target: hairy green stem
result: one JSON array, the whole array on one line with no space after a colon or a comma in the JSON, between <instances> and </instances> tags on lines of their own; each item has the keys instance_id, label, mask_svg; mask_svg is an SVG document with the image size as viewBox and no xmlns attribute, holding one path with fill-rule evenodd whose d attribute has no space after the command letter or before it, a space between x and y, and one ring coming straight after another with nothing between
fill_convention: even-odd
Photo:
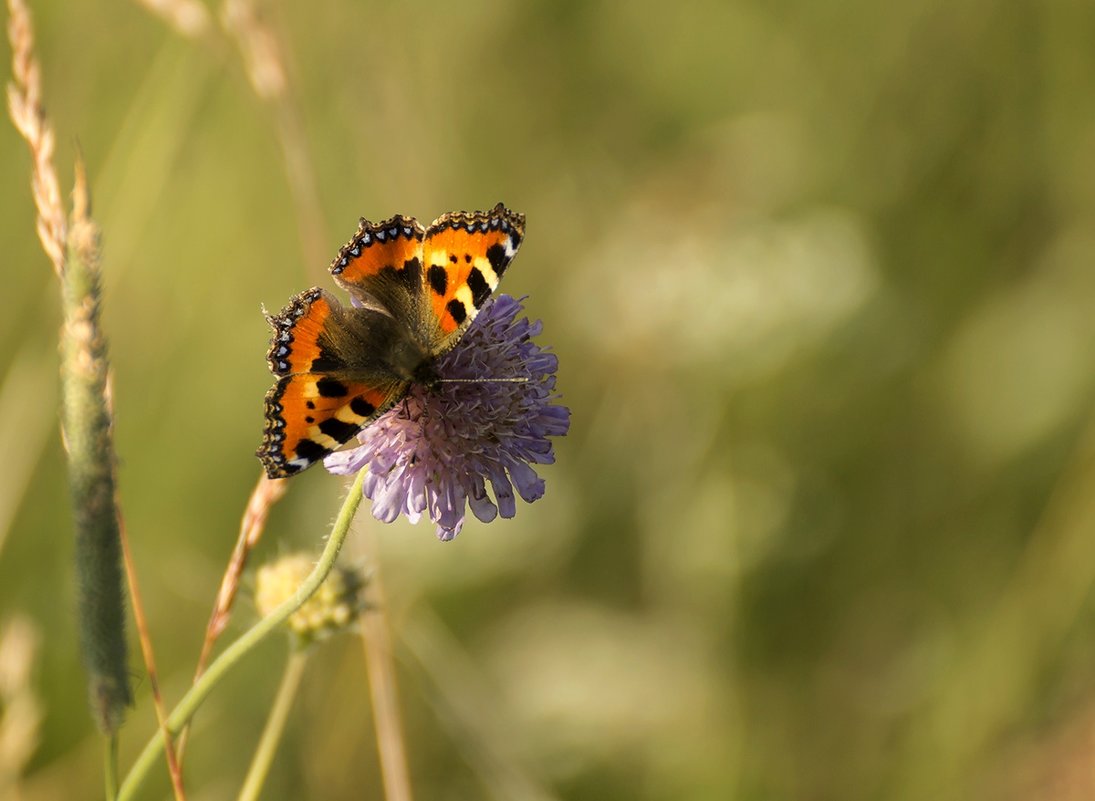
<instances>
[{"instance_id":1,"label":"hairy green stem","mask_svg":"<svg viewBox=\"0 0 1095 801\"><path fill-rule=\"evenodd\" d=\"M366 472L367 467L358 473L340 510L327 543L313 570L293 595L236 640L215 660L185 695L167 718L166 729L172 736L177 735L220 681L242 658L280 625L318 589L333 567L362 498L362 487ZM117 796L117 801L131 801L164 748L164 739L158 732L146 745L127 775Z\"/></svg>"},{"instance_id":2,"label":"hairy green stem","mask_svg":"<svg viewBox=\"0 0 1095 801\"><path fill-rule=\"evenodd\" d=\"M294 647L291 652L271 710L254 755L242 788L237 801L257 801L268 774L304 672L308 651Z\"/></svg>"}]
</instances>

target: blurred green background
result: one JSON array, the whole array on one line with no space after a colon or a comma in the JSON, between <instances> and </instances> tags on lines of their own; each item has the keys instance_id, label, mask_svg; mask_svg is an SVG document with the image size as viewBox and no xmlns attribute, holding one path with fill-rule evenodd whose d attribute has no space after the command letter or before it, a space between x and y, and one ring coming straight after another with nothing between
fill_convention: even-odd
<instances>
[{"instance_id":1,"label":"blurred green background","mask_svg":"<svg viewBox=\"0 0 1095 801\"><path fill-rule=\"evenodd\" d=\"M675 2L263 3L249 22L238 3L206 7L206 33L189 38L136 2L34 3L38 52L66 193L76 142L86 158L105 246L105 316L114 367L120 490L166 696L175 702L188 686L216 588L256 476L268 330L260 312L317 283L358 219L507 205L528 214L527 238L504 290L524 296L560 359L559 385L574 416L541 501L489 526L471 520L454 544L437 543L431 526L357 519L349 562L375 542L394 634L412 780L418 799L1078 799L1095 797L1095 437L1091 413L1095 374L1095 10L1088 2ZM19 788L24 800L100 798L100 749L76 666L71 528L57 418L58 286L35 238L27 148L7 123L0 125L0 244L5 272L0 333L0 625L21 615L41 637L27 688L45 715L20 740L37 743ZM265 798L382 799L361 644L344 635L314 653ZM186 762L191 799L234 799L278 681L286 644L277 637L233 674L201 711ZM274 513L256 561L320 546L343 493L339 480L315 470L297 479ZM155 729L146 675L135 649L131 661L138 702L122 735L123 768ZM274 97L260 98L246 63L270 72ZM162 769L144 797L170 797ZM231 633L255 617L243 598Z\"/></svg>"}]
</instances>

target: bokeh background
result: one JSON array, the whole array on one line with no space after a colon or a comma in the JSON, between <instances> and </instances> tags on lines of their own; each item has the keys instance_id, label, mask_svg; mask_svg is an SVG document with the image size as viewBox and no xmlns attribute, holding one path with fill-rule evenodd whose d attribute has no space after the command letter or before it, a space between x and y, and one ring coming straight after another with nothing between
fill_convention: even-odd
<instances>
[{"instance_id":1,"label":"bokeh background","mask_svg":"<svg viewBox=\"0 0 1095 801\"><path fill-rule=\"evenodd\" d=\"M413 785L419 799L1082 799L1095 797L1095 432L1092 419L1095 358L1095 8L1083 0L889 3L732 0L547 2L178 4L172 21L133 1L34 4L38 53L65 187L77 144L86 159L105 244L105 315L115 374L120 489L167 699L176 701L188 685L216 588L257 469L268 330L260 312L327 278L326 265L362 216L435 215L504 202L528 215L527 239L504 289L523 296L560 359L559 385L574 416L540 501L488 526L471 521L453 544L438 543L430 526L357 520L348 561L362 560L369 540L386 589ZM24 722L3 768L25 800L100 798L100 750L77 665L70 516L57 420L58 286L35 238L27 149L9 124L0 124L0 446L0 625L21 632L2 659L30 664L21 689L4 699L5 722ZM345 634L315 651L267 789L268 799L382 799L361 642ZM234 799L280 676L287 645L276 637L232 675L200 713L186 763L191 799ZM318 469L298 478L274 512L256 561L321 544L344 490ZM122 733L123 768L155 729L144 670L134 649L131 666L139 701ZM144 797L170 796L162 770ZM243 598L231 632L255 619Z\"/></svg>"}]
</instances>

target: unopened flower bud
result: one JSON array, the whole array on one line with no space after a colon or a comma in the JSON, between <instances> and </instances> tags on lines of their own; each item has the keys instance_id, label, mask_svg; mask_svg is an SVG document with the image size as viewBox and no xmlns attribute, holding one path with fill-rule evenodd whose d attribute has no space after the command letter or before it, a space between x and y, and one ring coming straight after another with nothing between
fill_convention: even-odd
<instances>
[{"instance_id":1,"label":"unopened flower bud","mask_svg":"<svg viewBox=\"0 0 1095 801\"><path fill-rule=\"evenodd\" d=\"M311 597L287 619L287 623L292 633L303 643L309 643L346 628L354 622L359 611L363 608L362 593L365 583L361 572L336 566ZM266 616L294 593L314 568L314 558L306 552L286 555L260 568L256 575L255 602L260 614Z\"/></svg>"}]
</instances>

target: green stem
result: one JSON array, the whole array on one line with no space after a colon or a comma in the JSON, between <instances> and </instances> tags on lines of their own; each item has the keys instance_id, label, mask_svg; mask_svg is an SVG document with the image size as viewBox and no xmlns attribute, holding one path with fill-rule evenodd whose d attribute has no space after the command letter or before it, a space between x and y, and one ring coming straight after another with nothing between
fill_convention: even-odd
<instances>
[{"instance_id":1,"label":"green stem","mask_svg":"<svg viewBox=\"0 0 1095 801\"><path fill-rule=\"evenodd\" d=\"M118 738L116 733L106 737L104 753L104 776L106 801L112 801L116 798L118 791Z\"/></svg>"},{"instance_id":2,"label":"green stem","mask_svg":"<svg viewBox=\"0 0 1095 801\"><path fill-rule=\"evenodd\" d=\"M238 801L257 801L283 733L287 719L301 681L307 659L308 650L294 648L290 655L272 708L254 755L243 786L238 797Z\"/></svg>"},{"instance_id":3,"label":"green stem","mask_svg":"<svg viewBox=\"0 0 1095 801\"><path fill-rule=\"evenodd\" d=\"M359 472L344 501L325 547L314 569L293 595L236 640L215 660L181 700L167 718L166 728L172 736L177 735L227 672L302 605L319 587L332 569L349 530L354 515L361 502L365 469ZM129 772L118 793L117 801L131 801L165 746L162 738L158 732L146 745Z\"/></svg>"}]
</instances>

